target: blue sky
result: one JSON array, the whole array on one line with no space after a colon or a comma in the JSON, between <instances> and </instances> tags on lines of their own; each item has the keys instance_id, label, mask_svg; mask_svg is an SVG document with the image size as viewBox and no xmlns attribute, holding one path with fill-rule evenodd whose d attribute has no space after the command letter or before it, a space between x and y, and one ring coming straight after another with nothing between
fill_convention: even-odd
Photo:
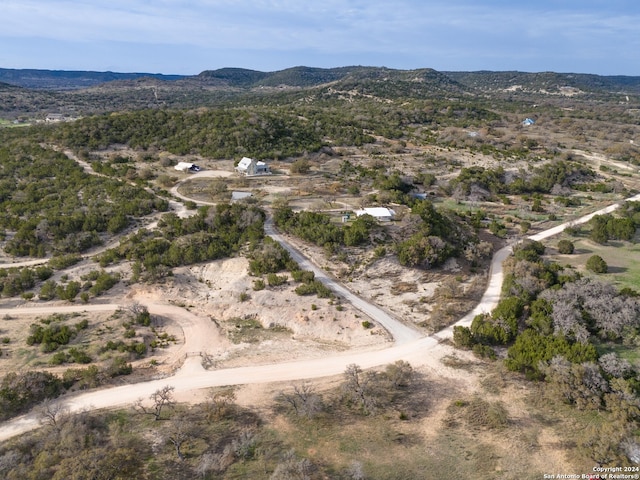
<instances>
[{"instance_id":1,"label":"blue sky","mask_svg":"<svg viewBox=\"0 0 640 480\"><path fill-rule=\"evenodd\" d=\"M502 70L574 72L610 75L640 75L640 1L636 0L333 0L0 0L0 67L189 74L225 67L239 67L265 71L273 71L295 66L328 67L360 65L407 69L430 67L443 71Z\"/></svg>"}]
</instances>

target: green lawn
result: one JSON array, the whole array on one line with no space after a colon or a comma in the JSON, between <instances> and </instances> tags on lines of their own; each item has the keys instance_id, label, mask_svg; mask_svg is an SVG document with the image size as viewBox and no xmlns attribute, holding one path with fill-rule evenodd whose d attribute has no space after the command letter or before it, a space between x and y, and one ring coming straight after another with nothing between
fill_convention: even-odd
<instances>
[{"instance_id":1,"label":"green lawn","mask_svg":"<svg viewBox=\"0 0 640 480\"><path fill-rule=\"evenodd\" d=\"M553 248L548 251L552 260L556 261L562 265L570 265L585 274L595 275L587 271L584 267L589 257L593 255L598 255L602 257L610 268L608 273L596 276L603 280L613 283L620 288L627 287L640 290L640 243L616 241L611 241L606 245L601 245L591 241L585 237L572 237L563 235L554 238L548 244ZM575 246L575 252L570 255L557 255L555 247L560 239L567 239L573 242ZM636 240L640 240L637 235Z\"/></svg>"}]
</instances>

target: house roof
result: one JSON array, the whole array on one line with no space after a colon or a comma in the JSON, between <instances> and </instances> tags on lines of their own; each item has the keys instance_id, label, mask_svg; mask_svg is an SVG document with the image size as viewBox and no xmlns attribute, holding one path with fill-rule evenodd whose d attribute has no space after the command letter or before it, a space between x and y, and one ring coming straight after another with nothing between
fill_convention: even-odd
<instances>
[{"instance_id":1,"label":"house roof","mask_svg":"<svg viewBox=\"0 0 640 480\"><path fill-rule=\"evenodd\" d=\"M233 191L232 194L232 200L239 200L253 196L251 192Z\"/></svg>"},{"instance_id":2,"label":"house roof","mask_svg":"<svg viewBox=\"0 0 640 480\"><path fill-rule=\"evenodd\" d=\"M391 217L395 215L395 213L393 210L383 207L375 207L371 208L365 208L361 210L356 210L356 215L359 216L367 214L377 218L387 217Z\"/></svg>"},{"instance_id":3,"label":"house roof","mask_svg":"<svg viewBox=\"0 0 640 480\"><path fill-rule=\"evenodd\" d=\"M253 160L252 159L247 157L243 157L238 164L236 168L245 169L247 169Z\"/></svg>"}]
</instances>

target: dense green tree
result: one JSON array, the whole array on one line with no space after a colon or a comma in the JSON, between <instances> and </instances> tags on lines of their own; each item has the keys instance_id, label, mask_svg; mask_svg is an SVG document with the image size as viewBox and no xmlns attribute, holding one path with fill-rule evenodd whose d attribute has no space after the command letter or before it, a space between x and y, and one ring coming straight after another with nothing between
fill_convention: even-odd
<instances>
[{"instance_id":1,"label":"dense green tree","mask_svg":"<svg viewBox=\"0 0 640 480\"><path fill-rule=\"evenodd\" d=\"M550 336L542 335L531 329L526 329L517 337L515 342L508 350L505 363L510 370L522 372L533 378L540 378L544 375L540 370L541 362L547 362L556 356L561 355L569 361L578 363L596 360L598 356L596 348L591 344L583 344L579 342L572 343L562 336L556 335Z\"/></svg>"},{"instance_id":2,"label":"dense green tree","mask_svg":"<svg viewBox=\"0 0 640 480\"><path fill-rule=\"evenodd\" d=\"M48 372L32 371L21 373L10 373L4 376L0 384L0 418L4 420L12 416L23 412L45 399L51 399L56 397L62 393L63 389L61 380L56 376Z\"/></svg>"},{"instance_id":3,"label":"dense green tree","mask_svg":"<svg viewBox=\"0 0 640 480\"><path fill-rule=\"evenodd\" d=\"M574 243L569 240L564 239L559 241L557 245L558 251L559 253L564 254L572 254L574 251Z\"/></svg>"},{"instance_id":4,"label":"dense green tree","mask_svg":"<svg viewBox=\"0 0 640 480\"><path fill-rule=\"evenodd\" d=\"M586 261L586 268L591 271L595 273L606 273L608 270L608 266L604 259L598 255L593 255Z\"/></svg>"}]
</instances>

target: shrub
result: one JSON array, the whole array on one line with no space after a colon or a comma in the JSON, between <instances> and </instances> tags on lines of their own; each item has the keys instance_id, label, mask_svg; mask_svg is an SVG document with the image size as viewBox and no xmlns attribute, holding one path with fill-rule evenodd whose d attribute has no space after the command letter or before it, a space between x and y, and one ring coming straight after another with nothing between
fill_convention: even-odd
<instances>
[{"instance_id":1,"label":"shrub","mask_svg":"<svg viewBox=\"0 0 640 480\"><path fill-rule=\"evenodd\" d=\"M315 280L315 275L313 271L301 270L292 270L291 273L292 277L295 281L308 284Z\"/></svg>"},{"instance_id":2,"label":"shrub","mask_svg":"<svg viewBox=\"0 0 640 480\"><path fill-rule=\"evenodd\" d=\"M126 361L126 358L122 357L116 357L106 369L105 372L109 377L114 377L122 375L128 375L132 373L132 365Z\"/></svg>"},{"instance_id":3,"label":"shrub","mask_svg":"<svg viewBox=\"0 0 640 480\"><path fill-rule=\"evenodd\" d=\"M490 402L475 396L469 403L466 408L465 419L471 426L478 427L482 427L492 429L500 429L506 427L509 423L509 419L507 410L502 402Z\"/></svg>"},{"instance_id":4,"label":"shrub","mask_svg":"<svg viewBox=\"0 0 640 480\"><path fill-rule=\"evenodd\" d=\"M608 272L608 266L604 259L598 255L593 255L586 261L586 268L591 271L599 274Z\"/></svg>"},{"instance_id":5,"label":"shrub","mask_svg":"<svg viewBox=\"0 0 640 480\"><path fill-rule=\"evenodd\" d=\"M278 286L283 284L287 282L287 277L283 275L284 276L280 276L274 273L270 273L267 275L267 279L269 286Z\"/></svg>"},{"instance_id":6,"label":"shrub","mask_svg":"<svg viewBox=\"0 0 640 480\"><path fill-rule=\"evenodd\" d=\"M303 158L296 160L291 164L290 169L291 174L305 174L310 171L311 165L308 159Z\"/></svg>"},{"instance_id":7,"label":"shrub","mask_svg":"<svg viewBox=\"0 0 640 480\"><path fill-rule=\"evenodd\" d=\"M307 284L302 284L295 288L295 293L302 296L307 295L311 295L315 293L316 293L316 291L314 283L309 283Z\"/></svg>"},{"instance_id":8,"label":"shrub","mask_svg":"<svg viewBox=\"0 0 640 480\"><path fill-rule=\"evenodd\" d=\"M59 351L61 352L57 352L53 355L49 361L50 366L51 365L60 365L67 362L68 360L68 356L66 352Z\"/></svg>"},{"instance_id":9,"label":"shrub","mask_svg":"<svg viewBox=\"0 0 640 480\"><path fill-rule=\"evenodd\" d=\"M249 270L252 275L260 275L270 273L275 273L285 269L287 265L291 260L290 255L281 245L267 237L264 242L261 248L254 250L251 254L251 259L249 265Z\"/></svg>"},{"instance_id":10,"label":"shrub","mask_svg":"<svg viewBox=\"0 0 640 480\"><path fill-rule=\"evenodd\" d=\"M538 261L540 256L544 254L545 250L545 246L540 242L532 240L526 239L521 242L513 247L513 254L517 260L526 260L532 262Z\"/></svg>"},{"instance_id":11,"label":"shrub","mask_svg":"<svg viewBox=\"0 0 640 480\"><path fill-rule=\"evenodd\" d=\"M147 308L143 306L143 309L135 315L134 320L135 323L139 325L146 326L150 326L151 324L151 316Z\"/></svg>"},{"instance_id":12,"label":"shrub","mask_svg":"<svg viewBox=\"0 0 640 480\"><path fill-rule=\"evenodd\" d=\"M387 253L386 247L382 245L378 245L374 250L374 257L377 259L384 257Z\"/></svg>"},{"instance_id":13,"label":"shrub","mask_svg":"<svg viewBox=\"0 0 640 480\"><path fill-rule=\"evenodd\" d=\"M77 254L67 254L63 255L55 256L50 259L48 263L50 267L56 270L62 270L73 265L74 265L82 260L81 256Z\"/></svg>"},{"instance_id":14,"label":"shrub","mask_svg":"<svg viewBox=\"0 0 640 480\"><path fill-rule=\"evenodd\" d=\"M453 340L456 347L467 349L472 347L476 343L470 329L468 327L458 326L454 326L453 331Z\"/></svg>"},{"instance_id":15,"label":"shrub","mask_svg":"<svg viewBox=\"0 0 640 480\"><path fill-rule=\"evenodd\" d=\"M70 348L69 353L74 362L84 364L91 363L92 360L90 356L83 350L82 350L75 348Z\"/></svg>"},{"instance_id":16,"label":"shrub","mask_svg":"<svg viewBox=\"0 0 640 480\"><path fill-rule=\"evenodd\" d=\"M55 398L61 394L63 390L63 385L58 377L48 372L31 371L23 373L9 373L3 377L0 383L0 419L4 420L27 410L47 398L51 399Z\"/></svg>"},{"instance_id":17,"label":"shrub","mask_svg":"<svg viewBox=\"0 0 640 480\"><path fill-rule=\"evenodd\" d=\"M256 291L262 290L265 288L265 284L264 280L260 279L256 279L253 283L253 290Z\"/></svg>"},{"instance_id":18,"label":"shrub","mask_svg":"<svg viewBox=\"0 0 640 480\"><path fill-rule=\"evenodd\" d=\"M58 285L56 288L56 294L58 298L69 301L73 301L80 291L81 286L79 282L72 281L65 285Z\"/></svg>"},{"instance_id":19,"label":"shrub","mask_svg":"<svg viewBox=\"0 0 640 480\"><path fill-rule=\"evenodd\" d=\"M75 337L76 332L66 325L55 324L47 327L43 327L37 324L32 324L30 328L30 334L27 338L26 342L28 345L41 344L44 352L54 351L61 345L65 345L69 343L71 339Z\"/></svg>"},{"instance_id":20,"label":"shrub","mask_svg":"<svg viewBox=\"0 0 640 480\"><path fill-rule=\"evenodd\" d=\"M574 251L574 243L569 240L563 239L558 242L557 246L559 253L564 254L572 254Z\"/></svg>"},{"instance_id":21,"label":"shrub","mask_svg":"<svg viewBox=\"0 0 640 480\"><path fill-rule=\"evenodd\" d=\"M497 357L495 350L491 347L487 345L475 344L472 349L473 353L479 357L492 359L494 361Z\"/></svg>"},{"instance_id":22,"label":"shrub","mask_svg":"<svg viewBox=\"0 0 640 480\"><path fill-rule=\"evenodd\" d=\"M309 283L305 283L300 285L294 290L296 294L303 296L304 295L309 295L316 294L320 298L332 298L333 296L331 290L318 280L315 280Z\"/></svg>"},{"instance_id":23,"label":"shrub","mask_svg":"<svg viewBox=\"0 0 640 480\"><path fill-rule=\"evenodd\" d=\"M74 325L76 331L84 330L88 328L89 323L87 319L84 319Z\"/></svg>"},{"instance_id":24,"label":"shrub","mask_svg":"<svg viewBox=\"0 0 640 480\"><path fill-rule=\"evenodd\" d=\"M52 280L47 280L42 286L38 295L41 300L51 300L55 298L56 294L56 282Z\"/></svg>"},{"instance_id":25,"label":"shrub","mask_svg":"<svg viewBox=\"0 0 640 480\"><path fill-rule=\"evenodd\" d=\"M566 234L574 237L579 235L581 231L579 227L575 226L569 226L564 229L564 233L566 233Z\"/></svg>"},{"instance_id":26,"label":"shrub","mask_svg":"<svg viewBox=\"0 0 640 480\"><path fill-rule=\"evenodd\" d=\"M89 293L95 296L98 296L102 293L112 288L119 280L119 274L116 273L110 274L108 272L102 271L95 280L95 284L89 289Z\"/></svg>"}]
</instances>

